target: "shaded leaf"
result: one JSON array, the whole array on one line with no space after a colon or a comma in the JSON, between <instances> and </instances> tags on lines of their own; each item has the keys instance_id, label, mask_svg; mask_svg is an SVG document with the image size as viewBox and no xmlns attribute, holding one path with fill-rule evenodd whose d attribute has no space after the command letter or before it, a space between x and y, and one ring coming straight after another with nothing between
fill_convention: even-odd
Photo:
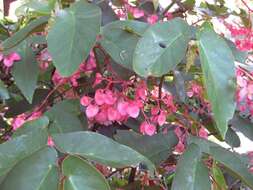
<instances>
[{"instance_id":1,"label":"shaded leaf","mask_svg":"<svg viewBox=\"0 0 253 190\"><path fill-rule=\"evenodd\" d=\"M222 137L224 138L227 131L228 125L228 121L233 117L235 109L235 86L235 68L233 55L231 51L224 40L209 27L205 25L199 32L197 36L201 62L203 72L204 76L204 82L207 92L208 98L211 104L214 117L218 129Z\"/></svg>"},{"instance_id":2,"label":"shaded leaf","mask_svg":"<svg viewBox=\"0 0 253 190\"><path fill-rule=\"evenodd\" d=\"M13 76L16 84L28 101L30 103L32 103L33 95L37 86L37 82L39 74L39 67L37 62L36 61L35 54L30 46L29 46L28 42L24 42L22 46L18 51L22 59L20 61L16 62L15 62L12 73Z\"/></svg>"},{"instance_id":3,"label":"shaded leaf","mask_svg":"<svg viewBox=\"0 0 253 190\"><path fill-rule=\"evenodd\" d=\"M79 190L84 188L85 186L85 190L110 190L110 188L108 182L107 182L102 174L86 161L78 157L70 156L69 156L63 160L62 167L62 171L64 175L66 178L63 183L64 190Z\"/></svg>"},{"instance_id":4,"label":"shaded leaf","mask_svg":"<svg viewBox=\"0 0 253 190\"><path fill-rule=\"evenodd\" d=\"M240 51L240 50L236 48L235 44L231 41L230 40L226 40L227 43L230 48L231 49L234 56L235 60L241 63L244 63L246 60L248 56L248 52L244 51Z\"/></svg>"},{"instance_id":5,"label":"shaded leaf","mask_svg":"<svg viewBox=\"0 0 253 190\"><path fill-rule=\"evenodd\" d=\"M5 100L10 98L10 96L8 90L5 86L5 85L1 79L0 82L0 99Z\"/></svg>"},{"instance_id":6,"label":"shaded leaf","mask_svg":"<svg viewBox=\"0 0 253 190\"><path fill-rule=\"evenodd\" d=\"M95 43L96 37L100 30L101 18L101 13L100 9L95 5L84 1L80 1L71 5L70 8L58 11L54 22L49 32L47 40L48 42L48 49L53 59L53 63L56 67L59 72L62 76L69 76L75 72L78 68L81 63L87 58L91 49Z\"/></svg>"},{"instance_id":7,"label":"shaded leaf","mask_svg":"<svg viewBox=\"0 0 253 190\"><path fill-rule=\"evenodd\" d=\"M80 110L79 101L65 100L61 102L56 104L48 111L45 114L49 119L51 121L49 130L51 134L58 133L63 133L83 130L82 124L79 118Z\"/></svg>"},{"instance_id":8,"label":"shaded leaf","mask_svg":"<svg viewBox=\"0 0 253 190\"><path fill-rule=\"evenodd\" d=\"M239 136L237 134L232 128L228 128L228 130L225 137L225 142L227 143L232 147L240 147L241 143Z\"/></svg>"},{"instance_id":9,"label":"shaded leaf","mask_svg":"<svg viewBox=\"0 0 253 190\"><path fill-rule=\"evenodd\" d=\"M245 184L252 188L253 186L253 174L250 173L248 169L248 162L245 161L245 158L238 154L234 152L231 152L221 147L217 144L207 140L196 137L190 136L188 140L188 143L194 143L198 145L200 147L201 151L206 153L210 155L217 161L225 166L225 168L229 173L243 181Z\"/></svg>"},{"instance_id":10,"label":"shaded leaf","mask_svg":"<svg viewBox=\"0 0 253 190\"><path fill-rule=\"evenodd\" d=\"M157 77L161 76L171 70L182 60L185 55L187 47L189 41L191 36L191 32L190 28L185 21L178 18L176 18L167 22L157 23L149 27L144 33L142 38L138 42L134 53L133 62L133 67L135 72L141 76L146 77L151 75Z\"/></svg>"},{"instance_id":11,"label":"shaded leaf","mask_svg":"<svg viewBox=\"0 0 253 190\"><path fill-rule=\"evenodd\" d=\"M161 133L151 136L144 136L139 134L132 131L124 130L118 130L116 135L115 136L116 141L120 143L130 147L137 151L148 158L151 161L156 164L160 164L160 163L168 158L171 153L173 148L177 145L178 141L177 137L173 131L171 131L167 134L161 134Z\"/></svg>"}]
</instances>

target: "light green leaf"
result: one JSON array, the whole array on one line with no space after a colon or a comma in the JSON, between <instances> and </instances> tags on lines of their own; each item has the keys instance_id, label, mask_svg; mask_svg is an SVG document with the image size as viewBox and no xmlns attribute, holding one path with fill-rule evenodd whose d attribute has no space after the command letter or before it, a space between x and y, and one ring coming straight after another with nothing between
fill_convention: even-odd
<instances>
[{"instance_id":1,"label":"light green leaf","mask_svg":"<svg viewBox=\"0 0 253 190\"><path fill-rule=\"evenodd\" d=\"M157 77L161 76L171 70L182 60L185 55L187 47L189 41L191 36L191 32L190 28L185 21L178 18L176 18L167 22L157 23L149 27L145 32L142 37L137 44L134 54L133 61L133 68L135 72L141 76L146 77L151 75Z\"/></svg>"},{"instance_id":2,"label":"light green leaf","mask_svg":"<svg viewBox=\"0 0 253 190\"><path fill-rule=\"evenodd\" d=\"M201 160L201 152L200 148L196 145L191 143L181 157L177 165L175 176L173 180L172 186L172 190L211 190L211 183L209 179L208 170Z\"/></svg>"},{"instance_id":3,"label":"light green leaf","mask_svg":"<svg viewBox=\"0 0 253 190\"><path fill-rule=\"evenodd\" d=\"M147 23L132 20L128 20L124 21L119 21L113 22L107 25L102 28L102 39L100 42L103 47L114 60L115 61L125 67L132 70L132 68L133 56L136 45L141 36L145 31L148 27Z\"/></svg>"},{"instance_id":4,"label":"light green leaf","mask_svg":"<svg viewBox=\"0 0 253 190\"><path fill-rule=\"evenodd\" d=\"M40 149L46 146L47 142L47 131L45 130L38 130L33 132L32 132L18 137L8 141L0 145L0 176L7 174L18 162L25 158L29 156Z\"/></svg>"},{"instance_id":5,"label":"light green leaf","mask_svg":"<svg viewBox=\"0 0 253 190\"><path fill-rule=\"evenodd\" d=\"M57 148L61 151L73 155L79 155L87 158L101 163L109 166L119 168L138 164L142 162L146 164L150 170L154 170L154 165L148 159L139 153L129 147L122 145L111 139L97 133L91 132L75 132L62 134L58 134L52 135Z\"/></svg>"},{"instance_id":6,"label":"light green leaf","mask_svg":"<svg viewBox=\"0 0 253 190\"><path fill-rule=\"evenodd\" d=\"M228 121L233 117L235 109L236 104L235 103L235 69L234 58L232 53L230 49L224 40L209 27L205 26L206 27L201 28L197 36L201 63L204 76L204 82L207 92L208 98L211 104L214 117L218 129L222 137L224 138L227 131L228 125Z\"/></svg>"},{"instance_id":7,"label":"light green leaf","mask_svg":"<svg viewBox=\"0 0 253 190\"><path fill-rule=\"evenodd\" d=\"M1 44L5 52L6 49L6 51L16 46L20 43L26 38L34 31L38 28L48 23L49 18L48 16L44 16L42 17L41 17L32 21L26 26L17 32L12 35L12 36L7 39Z\"/></svg>"},{"instance_id":8,"label":"light green leaf","mask_svg":"<svg viewBox=\"0 0 253 190\"><path fill-rule=\"evenodd\" d=\"M87 58L91 49L95 43L97 34L100 32L101 17L101 13L100 9L95 5L84 1L80 1L71 5L70 8L58 11L54 22L49 32L47 40L48 42L48 49L53 58L53 62L59 72L63 76L69 76L75 72L78 68L81 63Z\"/></svg>"},{"instance_id":9,"label":"light green leaf","mask_svg":"<svg viewBox=\"0 0 253 190\"><path fill-rule=\"evenodd\" d=\"M64 190L79 190L83 189L88 190L110 190L109 184L108 183L105 179L103 175L85 160L78 157L72 156L67 156L69 157L65 158L62 164L62 171L63 173L66 178L63 183Z\"/></svg>"},{"instance_id":10,"label":"light green leaf","mask_svg":"<svg viewBox=\"0 0 253 190\"><path fill-rule=\"evenodd\" d=\"M58 175L56 166L57 158L57 153L55 149L47 148L42 149L36 152L32 155L19 162L8 174L5 178L1 185L1 190L45 190L52 189L56 190L58 185Z\"/></svg>"},{"instance_id":11,"label":"light green leaf","mask_svg":"<svg viewBox=\"0 0 253 190\"><path fill-rule=\"evenodd\" d=\"M212 175L215 181L215 183L213 183L213 187L214 189L212 190L227 190L228 188L223 174L221 170L214 161L213 164L212 168L211 172L212 170ZM221 187L222 189L219 188Z\"/></svg>"},{"instance_id":12,"label":"light green leaf","mask_svg":"<svg viewBox=\"0 0 253 190\"><path fill-rule=\"evenodd\" d=\"M167 159L171 153L173 148L177 145L178 141L178 139L173 131L169 131L168 134L161 134L161 133L151 136L144 136L132 131L122 130L118 130L116 135L115 137L116 141L132 148L140 153L145 156L155 164L159 164L163 161Z\"/></svg>"},{"instance_id":13,"label":"light green leaf","mask_svg":"<svg viewBox=\"0 0 253 190\"><path fill-rule=\"evenodd\" d=\"M37 82L39 74L39 67L37 62L36 61L35 54L32 49L26 40L18 50L18 51L21 57L21 61L15 62L12 73L13 76L16 84L30 104L31 104L33 99L33 95L37 86Z\"/></svg>"}]
</instances>

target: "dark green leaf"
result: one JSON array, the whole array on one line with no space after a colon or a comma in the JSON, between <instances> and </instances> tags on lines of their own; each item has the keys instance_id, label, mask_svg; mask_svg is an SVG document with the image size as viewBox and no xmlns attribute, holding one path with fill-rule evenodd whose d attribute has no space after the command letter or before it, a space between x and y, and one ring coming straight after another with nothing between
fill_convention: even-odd
<instances>
[{"instance_id":1,"label":"dark green leaf","mask_svg":"<svg viewBox=\"0 0 253 190\"><path fill-rule=\"evenodd\" d=\"M48 111L45 114L49 119L51 121L50 126L50 132L51 134L56 133L63 133L83 130L82 124L78 116L80 114L80 110L79 101L65 100L55 105Z\"/></svg>"},{"instance_id":2,"label":"dark green leaf","mask_svg":"<svg viewBox=\"0 0 253 190\"><path fill-rule=\"evenodd\" d=\"M197 36L199 49L202 68L204 76L204 81L207 92L208 98L211 104L214 117L218 129L222 137L224 138L227 131L228 125L228 121L233 117L235 109L236 104L235 103L235 68L233 55L230 49L227 45L225 41L209 27L205 26L201 28Z\"/></svg>"},{"instance_id":3,"label":"dark green leaf","mask_svg":"<svg viewBox=\"0 0 253 190\"><path fill-rule=\"evenodd\" d=\"M196 145L192 144L188 146L186 150L181 157L177 165L175 176L173 180L172 186L172 190L211 190L211 183L209 179L208 170L201 160L201 152L200 148Z\"/></svg>"},{"instance_id":4,"label":"dark green leaf","mask_svg":"<svg viewBox=\"0 0 253 190\"><path fill-rule=\"evenodd\" d=\"M32 103L33 95L35 90L37 86L37 81L39 74L39 67L37 62L36 61L35 54L32 49L26 41L22 44L22 46L18 51L22 59L14 64L14 67L12 73L13 76L16 84L28 101L30 103Z\"/></svg>"},{"instance_id":5,"label":"dark green leaf","mask_svg":"<svg viewBox=\"0 0 253 190\"><path fill-rule=\"evenodd\" d=\"M57 157L57 153L54 149L48 148L44 148L23 160L18 163L8 174L5 178L1 185L1 190L45 190L52 189L56 190L58 185L58 174L56 166Z\"/></svg>"},{"instance_id":6,"label":"dark green leaf","mask_svg":"<svg viewBox=\"0 0 253 190\"><path fill-rule=\"evenodd\" d=\"M86 161L78 157L71 156L67 156L69 157L65 158L62 164L62 170L63 174L66 178L63 183L64 190L79 190L83 189L88 190L110 190L109 184L108 183L100 172L96 170L96 168L91 165Z\"/></svg>"},{"instance_id":7,"label":"dark green leaf","mask_svg":"<svg viewBox=\"0 0 253 190\"><path fill-rule=\"evenodd\" d=\"M241 117L237 114L235 114L233 118L230 122L233 127L234 128L239 131L241 132L247 137L252 140L253 140L253 129L252 125L253 125L251 121L250 120L245 118L245 119Z\"/></svg>"},{"instance_id":8,"label":"dark green leaf","mask_svg":"<svg viewBox=\"0 0 253 190\"><path fill-rule=\"evenodd\" d=\"M228 128L228 130L225 137L225 142L229 144L231 147L240 147L241 144L240 139L236 132L231 128Z\"/></svg>"},{"instance_id":9,"label":"dark green leaf","mask_svg":"<svg viewBox=\"0 0 253 190\"><path fill-rule=\"evenodd\" d=\"M0 99L5 100L10 98L8 90L5 86L5 85L0 79Z\"/></svg>"},{"instance_id":10,"label":"dark green leaf","mask_svg":"<svg viewBox=\"0 0 253 190\"><path fill-rule=\"evenodd\" d=\"M28 9L36 12L37 13L44 15L50 15L50 14L53 9L56 2L56 0L50 0L52 1L44 0L29 0L29 1L17 9L16 12L19 16L19 12L23 12L28 11L25 9Z\"/></svg>"},{"instance_id":11,"label":"dark green leaf","mask_svg":"<svg viewBox=\"0 0 253 190\"><path fill-rule=\"evenodd\" d=\"M18 162L25 158L29 156L40 149L46 146L47 140L47 131L45 130L38 130L28 134L19 136L20 137L15 138L4 143L0 145L0 176L4 175L10 171Z\"/></svg>"},{"instance_id":12,"label":"dark green leaf","mask_svg":"<svg viewBox=\"0 0 253 190\"><path fill-rule=\"evenodd\" d=\"M65 152L69 154L78 155L85 157L89 159L94 160L106 165L113 167L124 167L138 164L144 162L150 169L154 169L154 165L145 157L139 153L129 147L120 144L105 136L92 132L72 132L74 133L57 134L53 135L54 142L61 152Z\"/></svg>"},{"instance_id":13,"label":"dark green leaf","mask_svg":"<svg viewBox=\"0 0 253 190\"><path fill-rule=\"evenodd\" d=\"M69 76L75 72L78 68L81 63L87 58L91 49L95 43L97 34L100 32L101 17L101 13L100 9L96 5L88 3L84 1L80 1L71 5L70 8L58 11L53 25L49 32L47 40L48 40L48 49L53 58L53 62L59 72L63 76Z\"/></svg>"},{"instance_id":14,"label":"dark green leaf","mask_svg":"<svg viewBox=\"0 0 253 190\"><path fill-rule=\"evenodd\" d=\"M132 69L133 55L136 45L141 36L148 27L148 24L144 23L145 22L133 21L128 20L126 21L117 21L109 24L102 28L102 39L100 42L103 47L116 62L129 69Z\"/></svg>"},{"instance_id":15,"label":"dark green leaf","mask_svg":"<svg viewBox=\"0 0 253 190\"><path fill-rule=\"evenodd\" d=\"M9 38L5 40L2 44L4 50L8 50L16 46L20 43L35 30L36 30L36 28L40 27L46 24L47 24L49 18L48 16L44 16L39 18L31 22L26 26L17 32Z\"/></svg>"},{"instance_id":16,"label":"dark green leaf","mask_svg":"<svg viewBox=\"0 0 253 190\"><path fill-rule=\"evenodd\" d=\"M150 76L150 75L159 77L171 70L182 60L185 55L188 43L190 39L191 35L191 31L189 26L182 19L176 18L167 22L157 23L149 27L145 32L142 37L137 44L134 54L133 61L133 67L136 73L144 77Z\"/></svg>"},{"instance_id":17,"label":"dark green leaf","mask_svg":"<svg viewBox=\"0 0 253 190\"><path fill-rule=\"evenodd\" d=\"M173 148L177 145L178 141L177 137L173 131L171 131L167 134L159 134L161 133L151 136L144 136L139 134L132 131L122 130L118 130L116 135L115 137L116 141L120 143L130 147L137 151L148 158L151 161L156 164L160 164L160 163L168 158L171 153Z\"/></svg>"}]
</instances>

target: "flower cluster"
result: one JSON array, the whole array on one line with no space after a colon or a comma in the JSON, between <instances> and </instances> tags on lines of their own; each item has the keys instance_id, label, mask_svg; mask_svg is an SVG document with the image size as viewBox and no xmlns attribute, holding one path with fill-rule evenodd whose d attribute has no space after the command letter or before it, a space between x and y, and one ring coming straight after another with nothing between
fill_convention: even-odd
<instances>
[{"instance_id":1,"label":"flower cluster","mask_svg":"<svg viewBox=\"0 0 253 190\"><path fill-rule=\"evenodd\" d=\"M237 47L239 49L243 51L252 51L253 49L253 30L249 28L238 26L233 25L226 23L225 24L225 25L230 32L232 37L235 38L235 44Z\"/></svg>"},{"instance_id":2,"label":"flower cluster","mask_svg":"<svg viewBox=\"0 0 253 190\"><path fill-rule=\"evenodd\" d=\"M6 56L1 53L0 54L0 62L3 61L3 64L8 68L13 66L14 62L19 61L21 60L21 56L17 53L16 52L12 52L7 55Z\"/></svg>"},{"instance_id":3,"label":"flower cluster","mask_svg":"<svg viewBox=\"0 0 253 190\"><path fill-rule=\"evenodd\" d=\"M104 88L99 88L95 91L94 98L87 95L83 96L80 101L81 105L85 106L86 110L85 112L88 119L91 124L98 123L104 125L109 125L114 122L123 123L129 118L138 118L142 115L144 119L140 126L140 132L143 134L151 135L155 134L158 126L162 126L166 123L166 119L169 114L175 112L177 109L173 101L173 97L167 92L162 92L160 98L159 95L158 88L154 88L153 90L149 91L144 81L139 81L137 82L133 80L125 81L122 80L116 81L109 77L104 77L100 74L97 73L94 85L95 86L103 81L107 83L107 86Z\"/></svg>"}]
</instances>

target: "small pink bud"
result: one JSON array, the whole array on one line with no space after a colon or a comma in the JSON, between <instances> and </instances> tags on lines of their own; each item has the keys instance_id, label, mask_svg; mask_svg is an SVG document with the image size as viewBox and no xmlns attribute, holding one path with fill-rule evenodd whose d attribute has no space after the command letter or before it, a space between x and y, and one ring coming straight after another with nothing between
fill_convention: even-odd
<instances>
[{"instance_id":1,"label":"small pink bud","mask_svg":"<svg viewBox=\"0 0 253 190\"><path fill-rule=\"evenodd\" d=\"M87 96L83 96L80 101L80 104L83 106L88 106L90 104L91 100L91 98Z\"/></svg>"}]
</instances>

